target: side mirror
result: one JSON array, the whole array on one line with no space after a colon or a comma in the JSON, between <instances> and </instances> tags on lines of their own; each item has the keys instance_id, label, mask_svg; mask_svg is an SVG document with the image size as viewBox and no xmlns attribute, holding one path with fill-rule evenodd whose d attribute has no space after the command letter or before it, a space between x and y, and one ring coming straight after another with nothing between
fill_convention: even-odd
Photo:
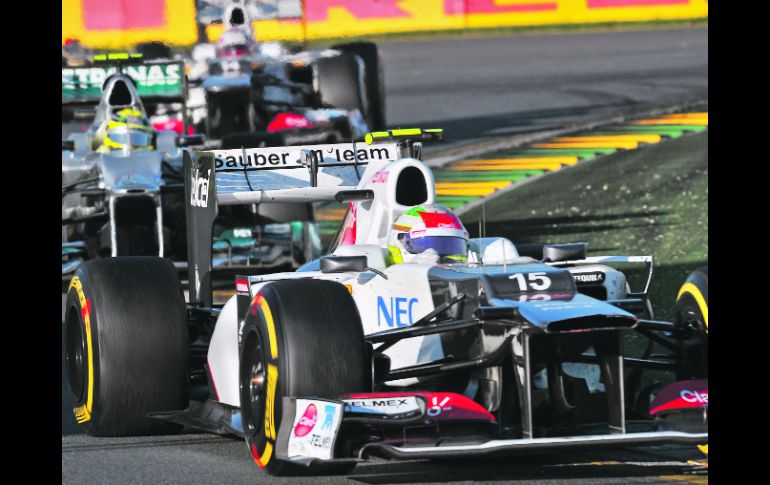
<instances>
[{"instance_id":1,"label":"side mirror","mask_svg":"<svg viewBox=\"0 0 770 485\"><path fill-rule=\"evenodd\" d=\"M75 141L73 140L62 140L62 150L69 151L74 151L75 149Z\"/></svg>"},{"instance_id":2,"label":"side mirror","mask_svg":"<svg viewBox=\"0 0 770 485\"><path fill-rule=\"evenodd\" d=\"M320 268L322 273L358 272L362 272L366 270L367 266L367 256L328 256L320 258Z\"/></svg>"},{"instance_id":3,"label":"side mirror","mask_svg":"<svg viewBox=\"0 0 770 485\"><path fill-rule=\"evenodd\" d=\"M215 58L216 56L216 48L214 44L206 43L204 44L199 44L194 47L191 54L192 59L196 62L202 63Z\"/></svg>"},{"instance_id":4,"label":"side mirror","mask_svg":"<svg viewBox=\"0 0 770 485\"><path fill-rule=\"evenodd\" d=\"M363 189L361 190L346 190L340 191L335 194L335 198L338 202L343 203L353 201L357 201L374 200L374 194L373 190L369 189Z\"/></svg>"},{"instance_id":5,"label":"side mirror","mask_svg":"<svg viewBox=\"0 0 770 485\"><path fill-rule=\"evenodd\" d=\"M180 136L176 137L175 142L176 146L180 148L203 145L205 142L205 136L200 134L194 135Z\"/></svg>"},{"instance_id":6,"label":"side mirror","mask_svg":"<svg viewBox=\"0 0 770 485\"><path fill-rule=\"evenodd\" d=\"M543 245L543 251L543 262L558 262L585 259L587 254L587 243L583 242L578 243L558 244Z\"/></svg>"}]
</instances>

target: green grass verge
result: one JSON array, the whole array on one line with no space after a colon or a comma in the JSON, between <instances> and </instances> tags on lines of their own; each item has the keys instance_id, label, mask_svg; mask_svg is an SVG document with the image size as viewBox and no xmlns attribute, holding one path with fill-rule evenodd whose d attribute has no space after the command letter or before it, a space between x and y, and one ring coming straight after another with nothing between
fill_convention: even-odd
<instances>
[{"instance_id":1,"label":"green grass verge","mask_svg":"<svg viewBox=\"0 0 770 485\"><path fill-rule=\"evenodd\" d=\"M487 218L486 234L506 237L517 243L550 242L555 243L585 241L589 243L589 255L629 255L652 254L656 261L650 292L657 319L670 319L677 289L691 271L708 263L708 130L633 151L618 153L548 175L489 201L484 205ZM477 208L462 216L471 234L477 233L481 209ZM642 271L633 271L628 278L634 290L641 284Z\"/></svg>"}]
</instances>

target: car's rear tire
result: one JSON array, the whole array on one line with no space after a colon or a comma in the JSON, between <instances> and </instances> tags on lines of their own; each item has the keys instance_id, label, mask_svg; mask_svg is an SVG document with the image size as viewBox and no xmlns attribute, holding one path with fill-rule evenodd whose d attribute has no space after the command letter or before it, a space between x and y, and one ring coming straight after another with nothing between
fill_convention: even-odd
<instances>
[{"instance_id":1,"label":"car's rear tire","mask_svg":"<svg viewBox=\"0 0 770 485\"><path fill-rule=\"evenodd\" d=\"M380 56L376 44L369 42L352 42L354 43L343 44L331 47L343 52L357 55L364 61L365 75L366 94L368 101L369 113L365 113L366 118L371 130L376 131L387 129L385 103L385 92L384 73Z\"/></svg>"},{"instance_id":2,"label":"car's rear tire","mask_svg":"<svg viewBox=\"0 0 770 485\"><path fill-rule=\"evenodd\" d=\"M274 282L264 286L255 298L241 331L240 366L239 377L242 420L247 443L256 463L272 475L286 475L307 473L307 467L299 467L275 457L275 442L283 415L283 396L310 396L337 399L344 393L367 391L371 390L371 368L358 310L345 287L335 282L319 280L295 279ZM330 472L345 473L354 467L347 464Z\"/></svg>"},{"instance_id":3,"label":"car's rear tire","mask_svg":"<svg viewBox=\"0 0 770 485\"><path fill-rule=\"evenodd\" d=\"M706 378L708 374L708 267L703 267L692 272L679 290L674 310L675 314L674 321L677 336L680 338L683 361L691 369L687 372L681 371L678 376L681 379L696 378Z\"/></svg>"},{"instance_id":4,"label":"car's rear tire","mask_svg":"<svg viewBox=\"0 0 770 485\"><path fill-rule=\"evenodd\" d=\"M76 419L88 435L96 436L122 436L166 433L180 430L179 426L147 417L147 413L185 409L189 405L188 366L189 350L185 301L176 271L170 261L154 257L123 257L88 261L78 268L68 290L66 302L64 328L67 379Z\"/></svg>"},{"instance_id":5,"label":"car's rear tire","mask_svg":"<svg viewBox=\"0 0 770 485\"><path fill-rule=\"evenodd\" d=\"M322 104L351 111L357 109L365 117L369 111L366 101L364 82L365 76L363 67L356 56L352 54L343 54L338 56L319 59L314 66L316 79Z\"/></svg>"}]
</instances>

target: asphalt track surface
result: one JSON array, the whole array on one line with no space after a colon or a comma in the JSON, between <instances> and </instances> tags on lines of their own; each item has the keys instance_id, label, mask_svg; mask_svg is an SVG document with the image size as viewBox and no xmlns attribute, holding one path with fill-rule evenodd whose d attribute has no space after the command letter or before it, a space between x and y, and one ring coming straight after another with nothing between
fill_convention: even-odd
<instances>
[{"instance_id":1,"label":"asphalt track surface","mask_svg":"<svg viewBox=\"0 0 770 485\"><path fill-rule=\"evenodd\" d=\"M380 44L386 75L388 121L391 126L445 127L447 138L461 144L490 137L557 127L633 109L708 98L708 34L706 28L681 29L598 33L527 35L384 43ZM702 456L690 447L665 447L615 450L611 453L580 452L520 456L506 459L458 462L374 462L361 465L348 477L321 477L276 479L258 472L243 441L193 431L175 436L132 438L92 438L82 434L74 421L62 373L62 483L165 483L186 485L216 483L382 483L481 482L520 481L533 484L707 483L706 469L686 463ZM62 134L80 129L70 124L62 127Z\"/></svg>"},{"instance_id":2,"label":"asphalt track surface","mask_svg":"<svg viewBox=\"0 0 770 485\"><path fill-rule=\"evenodd\" d=\"M708 32L706 28L685 28L681 29L593 33L551 34L433 40L414 42L388 42L379 44L385 72L387 118L390 127L437 127L445 129L448 144L479 140L488 137L539 130L592 119L627 110L695 99L705 99L708 95ZM68 123L62 130L63 136L79 128Z\"/></svg>"}]
</instances>

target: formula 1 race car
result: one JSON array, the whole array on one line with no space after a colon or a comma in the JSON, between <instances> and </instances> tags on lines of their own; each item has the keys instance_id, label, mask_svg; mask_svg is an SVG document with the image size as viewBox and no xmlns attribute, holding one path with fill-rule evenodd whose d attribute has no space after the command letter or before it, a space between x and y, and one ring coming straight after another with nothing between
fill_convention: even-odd
<instances>
[{"instance_id":1,"label":"formula 1 race car","mask_svg":"<svg viewBox=\"0 0 770 485\"><path fill-rule=\"evenodd\" d=\"M224 146L240 147L223 139L232 133L265 132L283 132L291 143L329 143L361 138L370 129L379 130L385 127L385 112L383 70L376 45L368 42L350 43L323 50L299 51L276 42L259 43L254 39L249 18L243 5L234 2L223 11L222 20L227 29L220 37L217 44L200 43L193 49L189 72L191 87L189 106L193 123L211 139L222 139Z\"/></svg>"},{"instance_id":2,"label":"formula 1 race car","mask_svg":"<svg viewBox=\"0 0 770 485\"><path fill-rule=\"evenodd\" d=\"M181 62L146 63L137 55L117 54L96 58L97 68L113 72L103 81L93 123L85 133L74 133L62 142L62 280L67 281L84 259L120 255L155 255L174 258L180 268L186 268L185 205L183 200L182 147L203 144L203 135L178 136L174 131L156 130L150 124L136 78L144 76L145 84L154 84L161 92L145 93L154 100L184 102L184 86ZM214 265L225 272L242 271L289 270L317 257L321 250L311 205L286 203L234 208L224 211L216 227ZM80 84L75 76L63 91L71 99L93 99L93 79ZM123 70L134 72L132 77Z\"/></svg>"},{"instance_id":3,"label":"formula 1 race car","mask_svg":"<svg viewBox=\"0 0 770 485\"><path fill-rule=\"evenodd\" d=\"M696 272L681 289L674 323L653 320L647 290L652 273L652 256L586 256L585 243L543 245L541 259L520 256L511 240L497 237L467 239L444 236L467 252L448 262L437 259L443 252L416 250L410 262L402 262L390 246L394 233L412 249L428 231L447 234L465 231L454 214L424 215L436 196L432 172L420 159L422 143L442 137L440 129L370 133L367 143L185 152L184 167L190 248L189 302L185 302L173 265L160 258L113 258L85 263L78 269L67 296L64 327L68 383L77 420L91 436L112 436L169 431L180 425L244 437L256 463L270 474L346 472L368 456L402 459L490 456L523 451L672 443L707 444L707 271ZM221 207L271 200L334 200L349 202L349 209L331 253L292 272L234 278L236 294L223 307L211 305L211 225ZM624 273L612 267L616 262L645 264L648 277L643 291L631 293ZM648 339L667 351L632 357L623 346L627 335ZM673 382L665 386L639 378L644 370L670 371ZM422 218L423 226L404 227L403 216Z\"/></svg>"}]
</instances>

